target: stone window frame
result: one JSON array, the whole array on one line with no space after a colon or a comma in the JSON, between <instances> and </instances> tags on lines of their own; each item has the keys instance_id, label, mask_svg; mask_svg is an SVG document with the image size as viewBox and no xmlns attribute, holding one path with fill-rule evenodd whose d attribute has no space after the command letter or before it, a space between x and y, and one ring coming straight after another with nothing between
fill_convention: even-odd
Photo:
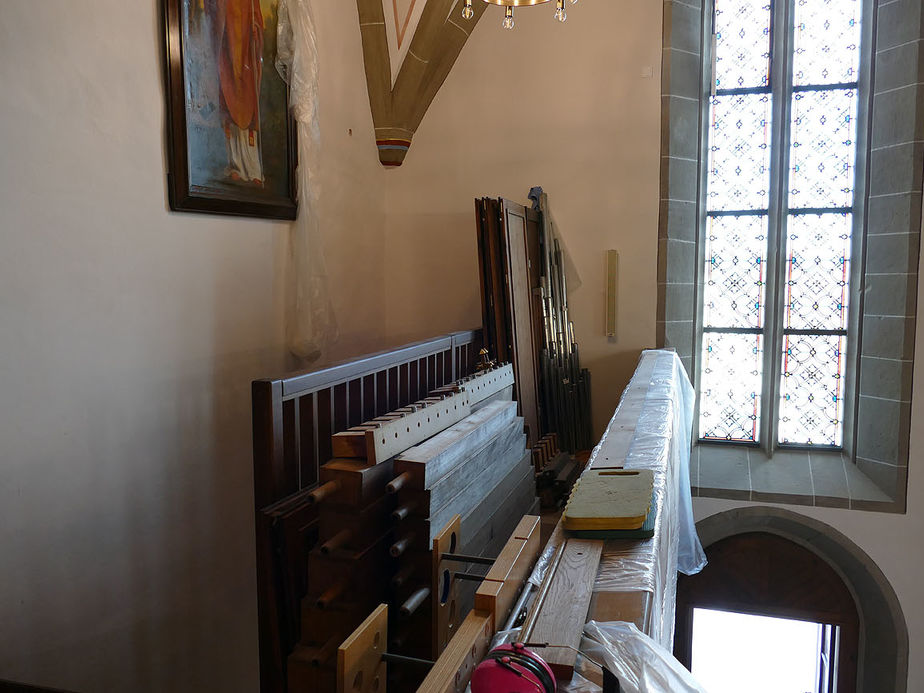
<instances>
[{"instance_id":1,"label":"stone window frame","mask_svg":"<svg viewBox=\"0 0 924 693\"><path fill-rule=\"evenodd\" d=\"M691 473L695 492L706 496L900 512L905 512L910 435L912 379L924 172L924 9L920 0L871 0L872 63L870 68L872 93L862 156L867 158L865 239L858 292L861 299L856 390L852 399L854 425L845 431L845 452L801 451L776 452L770 461L759 450L736 447L717 454L715 446L698 445ZM691 377L695 376L697 299L701 286L701 199L704 141L702 70L709 0L663 0L660 201L658 248L658 285L657 346L675 349Z\"/></svg>"}]
</instances>

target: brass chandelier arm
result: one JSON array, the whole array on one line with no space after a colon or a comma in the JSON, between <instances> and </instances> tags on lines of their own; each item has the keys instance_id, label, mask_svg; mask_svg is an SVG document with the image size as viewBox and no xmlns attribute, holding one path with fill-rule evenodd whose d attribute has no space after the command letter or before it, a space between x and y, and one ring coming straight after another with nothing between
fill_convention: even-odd
<instances>
[{"instance_id":1,"label":"brass chandelier arm","mask_svg":"<svg viewBox=\"0 0 924 693\"><path fill-rule=\"evenodd\" d=\"M486 3L506 8L503 23L503 27L511 30L514 26L514 19L513 12L514 8L544 4L552 0L482 0ZM567 17L565 10L565 0L556 0L556 9L554 15L555 19L561 22L565 21ZM463 0L462 18L467 19L471 19L473 15L472 0ZM577 0L570 0L572 4L576 4Z\"/></svg>"}]
</instances>

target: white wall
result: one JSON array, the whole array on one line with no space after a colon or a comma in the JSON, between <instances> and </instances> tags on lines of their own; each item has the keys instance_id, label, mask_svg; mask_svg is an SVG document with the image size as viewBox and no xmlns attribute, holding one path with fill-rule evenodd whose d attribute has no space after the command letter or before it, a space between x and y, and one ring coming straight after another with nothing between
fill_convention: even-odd
<instances>
[{"instance_id":1,"label":"white wall","mask_svg":"<svg viewBox=\"0 0 924 693\"><path fill-rule=\"evenodd\" d=\"M660 98L661 3L650 0L606 0L569 5L569 18L563 25L553 19L551 6L518 9L514 31L501 29L501 10L491 7L479 22L416 134L403 166L388 173L387 220L388 341L397 343L481 324L474 205L474 197L500 195L525 204L531 186L541 185L549 195L552 210L584 284L569 296L583 365L592 368L595 430L600 434L634 368L640 349L654 345L655 335ZM604 274L606 249L620 251L618 337L610 342L604 335Z\"/></svg>"},{"instance_id":2,"label":"white wall","mask_svg":"<svg viewBox=\"0 0 924 693\"><path fill-rule=\"evenodd\" d=\"M158 2L5 0L0 17L0 443L0 677L79 691L254 691L258 682L250 424L250 381L283 369L284 282L289 224L167 212L165 180L164 102ZM323 60L328 67L321 87L324 152L322 227L343 337L336 358L380 346L384 332L383 297L356 280L359 265L373 284L383 282L384 200L365 88L355 2L315 2Z\"/></svg>"}]
</instances>

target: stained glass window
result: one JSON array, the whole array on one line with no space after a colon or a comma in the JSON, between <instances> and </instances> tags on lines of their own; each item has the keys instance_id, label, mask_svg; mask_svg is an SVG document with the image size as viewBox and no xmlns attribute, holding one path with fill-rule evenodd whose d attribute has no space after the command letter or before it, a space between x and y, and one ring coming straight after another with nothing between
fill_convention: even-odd
<instances>
[{"instance_id":1,"label":"stained glass window","mask_svg":"<svg viewBox=\"0 0 924 693\"><path fill-rule=\"evenodd\" d=\"M708 217L705 250L706 255L704 282L704 325L711 327L759 327L763 324L767 237L767 216L762 214L734 216L726 215Z\"/></svg>"},{"instance_id":2,"label":"stained glass window","mask_svg":"<svg viewBox=\"0 0 924 693\"><path fill-rule=\"evenodd\" d=\"M856 217L854 199L857 174L856 143L860 100L861 0L715 0L713 84L709 102L706 168L704 251L701 279L700 438L707 440L758 443L770 448L779 445L841 446L843 439L844 390L848 370L853 232ZM784 122L773 122L774 103L784 115Z\"/></svg>"},{"instance_id":3,"label":"stained glass window","mask_svg":"<svg viewBox=\"0 0 924 693\"><path fill-rule=\"evenodd\" d=\"M856 141L856 89L805 91L796 92L793 97L791 135L789 191L789 208L847 207L852 205L855 171Z\"/></svg>"},{"instance_id":4,"label":"stained glass window","mask_svg":"<svg viewBox=\"0 0 924 693\"><path fill-rule=\"evenodd\" d=\"M797 86L854 83L858 81L860 50L860 23L862 7L861 0L795 0L794 27L793 84Z\"/></svg>"},{"instance_id":5,"label":"stained glass window","mask_svg":"<svg viewBox=\"0 0 924 693\"><path fill-rule=\"evenodd\" d=\"M843 365L846 337L833 335L788 335L784 337L779 416L779 442L809 445L842 445L843 394L844 386Z\"/></svg>"},{"instance_id":6,"label":"stained glass window","mask_svg":"<svg viewBox=\"0 0 924 693\"><path fill-rule=\"evenodd\" d=\"M715 0L715 29L716 45L715 68L716 86L720 89L759 87L766 86L769 81L770 55L770 4L768 0Z\"/></svg>"},{"instance_id":7,"label":"stained glass window","mask_svg":"<svg viewBox=\"0 0 924 693\"><path fill-rule=\"evenodd\" d=\"M710 112L710 137L708 155L708 182L707 187L709 210L745 210L766 208L769 204L771 99L769 94L756 93L712 97Z\"/></svg>"},{"instance_id":8,"label":"stained glass window","mask_svg":"<svg viewBox=\"0 0 924 693\"><path fill-rule=\"evenodd\" d=\"M784 323L787 328L835 330L846 329L849 303L849 274L852 214L801 214L791 216L788 224L785 310Z\"/></svg>"},{"instance_id":9,"label":"stained glass window","mask_svg":"<svg viewBox=\"0 0 924 693\"><path fill-rule=\"evenodd\" d=\"M762 367L763 355L761 334L705 333L703 341L703 353L700 390L700 436L704 439L749 442L757 441L761 415Z\"/></svg>"}]
</instances>

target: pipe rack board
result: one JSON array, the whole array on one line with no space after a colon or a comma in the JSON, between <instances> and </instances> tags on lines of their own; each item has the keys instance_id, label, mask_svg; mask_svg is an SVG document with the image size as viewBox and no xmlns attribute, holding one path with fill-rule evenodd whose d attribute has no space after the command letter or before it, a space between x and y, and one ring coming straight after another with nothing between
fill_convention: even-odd
<instances>
[{"instance_id":1,"label":"pipe rack board","mask_svg":"<svg viewBox=\"0 0 924 693\"><path fill-rule=\"evenodd\" d=\"M427 439L469 415L471 410L469 394L463 391L435 398L428 398L332 436L332 449L334 456L365 459L370 465L378 464Z\"/></svg>"},{"instance_id":2,"label":"pipe rack board","mask_svg":"<svg viewBox=\"0 0 924 693\"><path fill-rule=\"evenodd\" d=\"M513 368L509 363L461 379L452 384L434 391L429 397L331 436L333 454L338 457L365 459L369 465L378 464L428 439L469 415L473 405L492 396L513 384Z\"/></svg>"}]
</instances>

